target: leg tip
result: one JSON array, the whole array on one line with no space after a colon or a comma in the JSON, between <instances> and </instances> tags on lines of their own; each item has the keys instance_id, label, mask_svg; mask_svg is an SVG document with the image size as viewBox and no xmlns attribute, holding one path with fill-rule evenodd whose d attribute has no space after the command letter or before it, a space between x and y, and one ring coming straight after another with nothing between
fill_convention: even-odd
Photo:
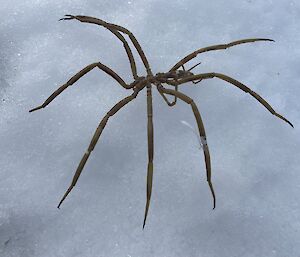
<instances>
[{"instance_id":1,"label":"leg tip","mask_svg":"<svg viewBox=\"0 0 300 257\"><path fill-rule=\"evenodd\" d=\"M275 42L275 40L267 38L262 38L258 40L266 41Z\"/></svg>"},{"instance_id":2,"label":"leg tip","mask_svg":"<svg viewBox=\"0 0 300 257\"><path fill-rule=\"evenodd\" d=\"M37 106L39 107L34 108L28 111L31 112L38 110L45 107L42 106Z\"/></svg>"},{"instance_id":3,"label":"leg tip","mask_svg":"<svg viewBox=\"0 0 300 257\"><path fill-rule=\"evenodd\" d=\"M62 203L62 200L61 200L58 205L57 207L59 210Z\"/></svg>"},{"instance_id":4,"label":"leg tip","mask_svg":"<svg viewBox=\"0 0 300 257\"><path fill-rule=\"evenodd\" d=\"M76 16L68 14L64 15L65 17L58 20L59 21L63 20L67 20L76 19Z\"/></svg>"}]
</instances>

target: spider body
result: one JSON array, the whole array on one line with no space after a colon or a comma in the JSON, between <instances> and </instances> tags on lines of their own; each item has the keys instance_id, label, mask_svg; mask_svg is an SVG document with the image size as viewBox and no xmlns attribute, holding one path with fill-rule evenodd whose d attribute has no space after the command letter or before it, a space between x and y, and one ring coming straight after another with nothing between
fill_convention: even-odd
<instances>
[{"instance_id":1,"label":"spider body","mask_svg":"<svg viewBox=\"0 0 300 257\"><path fill-rule=\"evenodd\" d=\"M189 79L189 77L194 75L193 73L189 71L177 70L178 71L174 71L163 73L157 73L156 75L152 76L153 75L147 76L143 76L139 77L133 82L128 86L134 90L138 90L138 91L142 90L145 86L150 84L160 88L161 84L164 83L171 85L176 85L176 81L180 79L186 78Z\"/></svg>"},{"instance_id":2,"label":"spider body","mask_svg":"<svg viewBox=\"0 0 300 257\"><path fill-rule=\"evenodd\" d=\"M65 15L61 20L70 20L74 19L85 23L89 23L101 26L107 29L117 37L122 42L130 64L132 74L134 81L128 84L114 71L100 62L93 63L87 66L78 72L64 84L48 97L43 104L28 111L32 112L45 107L62 92L77 81L86 74L95 68L100 69L110 76L121 86L126 89L132 89L133 93L123 99L113 106L101 120L92 138L90 143L81 160L73 177L71 184L62 198L58 206L59 207L76 184L81 173L90 155L97 143L110 117L117 113L124 106L136 98L140 91L146 88L147 92L147 123L148 145L148 156L147 179L146 202L143 226L144 229L150 202L152 190L154 149L153 138L152 86L154 85L168 106L173 106L177 103L177 98L190 105L196 120L200 137L205 160L207 182L209 186L213 199L213 209L216 205L216 200L211 178L211 166L209 150L205 131L202 119L198 108L192 98L180 92L177 88L181 85L190 82L196 84L206 79L217 78L223 80L249 94L253 97L271 113L286 122L293 127L292 123L278 113L259 95L242 83L224 74L214 72L194 74L191 70L201 63L198 63L187 70L183 66L199 54L210 51L226 49L237 45L259 41L274 41L266 38L256 38L244 39L225 44L214 45L199 49L186 56L175 64L169 71L153 75L149 63L143 50L134 35L127 29L121 26L106 22L97 18L86 16ZM128 36L142 61L146 71L147 75L143 76L138 76L134 57L130 47L123 34ZM170 103L166 95L174 96L174 100ZM168 89L163 86L166 84L171 86L175 89Z\"/></svg>"}]
</instances>

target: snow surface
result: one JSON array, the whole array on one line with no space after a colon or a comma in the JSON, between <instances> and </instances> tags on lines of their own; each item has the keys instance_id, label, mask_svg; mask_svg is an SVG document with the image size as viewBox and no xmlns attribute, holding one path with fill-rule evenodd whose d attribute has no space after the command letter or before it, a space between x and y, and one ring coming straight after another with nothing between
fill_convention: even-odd
<instances>
[{"instance_id":1,"label":"snow surface","mask_svg":"<svg viewBox=\"0 0 300 257\"><path fill-rule=\"evenodd\" d=\"M0 0L0 7L0 107L1 137L0 152L0 256L7 257L94 257L109 256L142 257L146 256L169 257L179 256L204 257L266 256L300 257L300 208L299 204L300 184L300 120L299 85L300 63L300 2L284 0L213 0L175 1L135 0L126 1L92 0L40 1ZM179 121L183 120L196 127L191 107L179 101L175 107L169 108L154 88L153 92L154 124L154 175L152 199L145 230L142 226L146 196L147 142L146 92L142 91L139 96L110 119L77 184L59 210L56 206L70 183L75 170L100 120L115 103L130 93L103 72L93 71L65 91L46 108L32 113L27 111L39 105L55 90L80 69L93 62L100 61L118 72L125 81L131 82L130 68L122 43L106 29L76 21L58 21L64 14L85 15L97 17L126 27L133 32L141 44L155 73L167 71L181 58L198 48L244 38L261 37L273 38L276 42L259 42L203 54L194 59L187 68L200 61L197 72L220 72L236 78L264 97L275 109L294 124L294 128L272 115L251 96L219 79L204 80L196 86L192 83L180 86L180 91L192 97L199 108L205 125L212 164L212 180L216 191L217 207L212 211L213 203L206 180L204 159L196 136ZM138 74L145 75L142 63L138 61Z\"/></svg>"}]
</instances>

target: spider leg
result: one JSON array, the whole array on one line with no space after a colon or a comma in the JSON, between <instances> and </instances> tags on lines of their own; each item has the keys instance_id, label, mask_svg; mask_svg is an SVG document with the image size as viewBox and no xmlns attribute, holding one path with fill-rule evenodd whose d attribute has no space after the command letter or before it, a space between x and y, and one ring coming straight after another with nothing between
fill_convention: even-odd
<instances>
[{"instance_id":1,"label":"spider leg","mask_svg":"<svg viewBox=\"0 0 300 257\"><path fill-rule=\"evenodd\" d=\"M113 30L108 28L108 30L109 30L119 38L123 43L123 45L127 54L130 64L133 76L134 79L136 80L138 78L136 64L134 59L133 54L127 42L123 36L122 35L122 34L117 31Z\"/></svg>"},{"instance_id":2,"label":"spider leg","mask_svg":"<svg viewBox=\"0 0 300 257\"><path fill-rule=\"evenodd\" d=\"M174 96L174 98L173 102L169 102L169 101L162 91L158 89L158 90L160 94L168 105L168 106L172 106L171 107L175 105L177 101L177 96ZM178 91L178 85L175 85L175 91Z\"/></svg>"},{"instance_id":3,"label":"spider leg","mask_svg":"<svg viewBox=\"0 0 300 257\"><path fill-rule=\"evenodd\" d=\"M186 56L174 65L170 70L170 71L174 71L187 62L194 58L199 54L205 52L216 50L221 50L229 48L236 45L253 42L260 41L273 41L274 43L274 40L265 38L253 38L249 39L244 39L232 42L227 44L222 44L210 46L203 48L201 48L197 50Z\"/></svg>"},{"instance_id":4,"label":"spider leg","mask_svg":"<svg viewBox=\"0 0 300 257\"><path fill-rule=\"evenodd\" d=\"M286 122L291 126L293 127L293 124L288 120L284 117L276 112L275 111L267 101L263 99L260 95L253 91L248 87L240 82L226 75L218 73L202 73L204 74L199 74L190 76L177 81L172 82L175 84L180 84L197 79L210 79L215 77L225 81L237 87L243 91L250 94L252 96L267 109L268 109L270 113L276 116Z\"/></svg>"},{"instance_id":5,"label":"spider leg","mask_svg":"<svg viewBox=\"0 0 300 257\"><path fill-rule=\"evenodd\" d=\"M174 96L174 98L173 102L169 102L169 101L162 91L158 89L158 90L160 94L168 105L169 106L171 107L175 105L177 101L177 96ZM175 84L175 90L178 91L178 86L179 85ZM184 65L181 65L183 71L186 71ZM175 81L178 81L177 77L175 77Z\"/></svg>"},{"instance_id":6,"label":"spider leg","mask_svg":"<svg viewBox=\"0 0 300 257\"><path fill-rule=\"evenodd\" d=\"M76 184L79 177L87 161L97 142L100 137L102 132L106 125L109 118L112 116L123 107L131 101L136 97L139 91L135 91L134 93L124 98L120 101L112 108L110 110L104 117L101 121L95 132L88 148L84 154L81 160L73 177L71 184L65 193L59 204L57 208L59 208L62 203L71 191Z\"/></svg>"},{"instance_id":7,"label":"spider leg","mask_svg":"<svg viewBox=\"0 0 300 257\"><path fill-rule=\"evenodd\" d=\"M202 63L200 62L196 64L195 65L188 69L188 71L190 71Z\"/></svg>"},{"instance_id":8,"label":"spider leg","mask_svg":"<svg viewBox=\"0 0 300 257\"><path fill-rule=\"evenodd\" d=\"M213 198L213 209L215 208L216 204L216 200L214 191L213 186L211 180L211 165L209 149L207 143L206 139L206 135L202 119L199 111L196 105L192 99L186 95L178 91L173 90L171 89L167 89L160 85L159 90L160 90L165 93L168 94L176 96L183 101L191 105L195 118L196 119L199 132L203 147L204 157L205 157L206 171L207 181L211 191Z\"/></svg>"},{"instance_id":9,"label":"spider leg","mask_svg":"<svg viewBox=\"0 0 300 257\"><path fill-rule=\"evenodd\" d=\"M131 86L126 84L120 76L108 67L99 62L98 63L94 63L87 66L78 72L70 79L63 85L60 87L47 98L43 104L37 107L30 110L28 112L32 112L42 108L44 108L53 100L63 91L68 87L75 83L78 80L86 74L96 67L97 67L112 77L123 87L127 89L131 89Z\"/></svg>"},{"instance_id":10,"label":"spider leg","mask_svg":"<svg viewBox=\"0 0 300 257\"><path fill-rule=\"evenodd\" d=\"M158 91L165 101L169 106L174 106L176 104L177 100L177 96L174 96L174 98L173 102L170 103L168 99L164 94L164 93L159 90ZM190 71L200 64L202 62L200 62L198 63L192 67L187 70ZM199 80L195 82L194 79L192 82L195 84L199 83L202 79L199 79ZM175 84L175 91L178 91L178 85ZM186 68L185 70L184 65L181 65L183 71L186 71ZM175 81L177 81L177 78L175 78Z\"/></svg>"},{"instance_id":11,"label":"spider leg","mask_svg":"<svg viewBox=\"0 0 300 257\"><path fill-rule=\"evenodd\" d=\"M203 80L201 79L197 80L199 81L194 81L193 79L192 83L194 84L197 84Z\"/></svg>"},{"instance_id":12,"label":"spider leg","mask_svg":"<svg viewBox=\"0 0 300 257\"><path fill-rule=\"evenodd\" d=\"M122 42L125 49L130 63L133 76L133 78L136 80L138 78L136 66L134 58L131 50L127 42L123 36L122 35L122 34L115 30L109 28L109 27L105 27L110 31L114 34L114 35L118 37L118 39ZM70 15L65 15L66 17L64 18L59 19L61 20L67 20L76 19L76 16Z\"/></svg>"},{"instance_id":13,"label":"spider leg","mask_svg":"<svg viewBox=\"0 0 300 257\"><path fill-rule=\"evenodd\" d=\"M152 190L153 172L153 157L154 153L153 138L153 116L152 99L151 84L148 84L147 89L147 114L148 122L147 126L148 142L148 157L147 178L147 196L146 194L147 199L145 209L143 228L144 229L148 212L149 208Z\"/></svg>"},{"instance_id":14,"label":"spider leg","mask_svg":"<svg viewBox=\"0 0 300 257\"><path fill-rule=\"evenodd\" d=\"M137 40L133 34L127 29L121 26L115 24L109 23L106 22L100 19L88 16L83 16L79 15L73 16L75 15L65 15L65 18L59 19L62 20L68 20L75 19L80 21L81 22L90 23L102 26L110 30L110 31L114 30L119 31L128 35L130 39L137 51L146 69L149 76L152 75L152 72L148 61L145 54Z\"/></svg>"},{"instance_id":15,"label":"spider leg","mask_svg":"<svg viewBox=\"0 0 300 257\"><path fill-rule=\"evenodd\" d=\"M202 63L200 62L196 64L195 65L188 69L188 71L190 71ZM193 84L197 84L197 83L201 82L202 79L199 80L195 82L196 81L192 81ZM183 71L186 71L183 64L182 66L181 64L181 66L183 69ZM176 100L176 95L175 98Z\"/></svg>"}]
</instances>

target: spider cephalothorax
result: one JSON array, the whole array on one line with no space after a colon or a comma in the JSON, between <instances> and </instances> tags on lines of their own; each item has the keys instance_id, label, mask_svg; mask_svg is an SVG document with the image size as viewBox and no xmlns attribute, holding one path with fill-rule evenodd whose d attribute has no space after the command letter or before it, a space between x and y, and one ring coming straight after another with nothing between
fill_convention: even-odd
<instances>
[{"instance_id":1,"label":"spider cephalothorax","mask_svg":"<svg viewBox=\"0 0 300 257\"><path fill-rule=\"evenodd\" d=\"M114 34L123 44L127 54L131 68L132 75L134 80L132 83L128 84L114 71L100 62L92 63L81 70L77 73L63 85L56 90L51 96L47 98L43 104L29 111L30 112L46 107L49 103L65 89L73 84L83 76L96 67L100 69L109 75L114 79L124 88L133 90L132 94L124 98L108 111L99 124L87 149L83 156L73 177L71 184L58 205L58 209L62 203L75 185L84 167L86 162L94 148L109 118L117 112L136 97L142 89L147 88L147 116L148 122L147 126L148 140L148 157L147 180L147 198L144 217L143 228L144 228L149 207L152 189L153 169L153 157L154 153L153 140L153 122L152 99L152 86L155 86L166 103L170 106L174 106L178 98L190 105L194 114L197 123L205 159L207 181L213 197L213 209L216 205L216 200L214 191L211 180L211 167L209 149L207 143L205 129L198 109L192 98L178 91L178 86L185 83L190 82L196 84L205 79L218 78L227 82L251 95L274 115L283 120L293 127L292 123L274 110L262 97L240 82L226 75L214 72L195 74L191 72L199 63L186 70L184 65L199 54L205 52L216 50L226 49L235 45L259 41L275 41L270 39L262 38L243 39L226 44L220 44L198 49L185 57L175 64L168 72L153 74L147 59L140 45L133 34L128 30L121 26L106 22L97 18L85 16L64 15L66 16L59 20L68 20L75 19L81 22L96 24L104 27ZM124 38L123 34L128 36L138 53L143 63L147 73L147 76L138 76L134 57L128 43ZM169 102L165 95L174 95L174 102ZM167 84L174 87L176 90L164 88L163 84Z\"/></svg>"}]
</instances>

